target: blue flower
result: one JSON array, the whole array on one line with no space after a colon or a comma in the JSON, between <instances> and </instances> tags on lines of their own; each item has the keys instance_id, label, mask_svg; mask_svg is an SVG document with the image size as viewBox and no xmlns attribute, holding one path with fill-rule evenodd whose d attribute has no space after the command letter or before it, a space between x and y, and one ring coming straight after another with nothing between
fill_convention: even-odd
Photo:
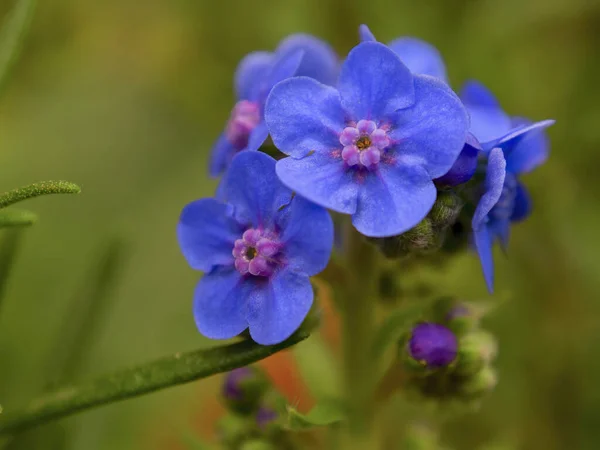
<instances>
[{"instance_id":1,"label":"blue flower","mask_svg":"<svg viewBox=\"0 0 600 450\"><path fill-rule=\"evenodd\" d=\"M272 87L278 82L295 75L309 76L326 84L334 84L338 71L338 58L328 44L312 36L303 34L294 34L283 40L274 53L261 51L250 53L239 63L235 76L235 88L238 101L233 109L229 120L224 131L213 146L210 167L210 176L217 176L224 172L237 152L247 150L258 150L269 134L264 123L264 103Z\"/></svg>"},{"instance_id":2,"label":"blue flower","mask_svg":"<svg viewBox=\"0 0 600 450\"><path fill-rule=\"evenodd\" d=\"M411 37L402 37L391 41L388 45L400 58L413 74L428 75L436 77L447 82L447 77L445 64L438 50L432 45L422 40ZM364 24L359 27L359 35L362 42L376 41L375 37L368 27Z\"/></svg>"},{"instance_id":3,"label":"blue flower","mask_svg":"<svg viewBox=\"0 0 600 450\"><path fill-rule=\"evenodd\" d=\"M521 174L529 172L546 161L549 151L549 144L544 129L553 124L554 120L546 120L533 123L527 119L508 116L502 109L493 94L478 82L468 82L463 90L461 97L471 116L471 132L480 141L484 156L489 153L484 192L479 202L472 221L474 243L482 264L485 279L489 290L493 291L493 269L492 246L495 241L499 240L503 249L507 249L511 223L523 220L531 213L531 201L525 186L518 180Z\"/></svg>"},{"instance_id":4,"label":"blue flower","mask_svg":"<svg viewBox=\"0 0 600 450\"><path fill-rule=\"evenodd\" d=\"M458 342L454 333L448 328L442 325L434 323L420 323L413 328L411 337L408 343L408 350L411 357L417 361L421 362L430 368L438 368L446 366L453 362L456 357L458 349Z\"/></svg>"},{"instance_id":5,"label":"blue flower","mask_svg":"<svg viewBox=\"0 0 600 450\"><path fill-rule=\"evenodd\" d=\"M287 338L299 327L312 305L313 292L309 278L324 269L331 253L333 241L333 228L332 221L327 211L297 196L279 182L275 173L275 160L262 152L245 152L235 157L220 186L217 199L202 199L192 202L183 209L177 229L178 240L183 253L191 267L205 272L196 289L194 296L194 315L198 329L205 336L215 339L232 338L248 328L253 339L263 345L279 343Z\"/></svg>"},{"instance_id":6,"label":"blue flower","mask_svg":"<svg viewBox=\"0 0 600 450\"><path fill-rule=\"evenodd\" d=\"M296 77L276 84L267 100L264 116L276 148L292 157L277 161L277 174L283 183L307 199L338 212L352 215L353 225L364 235L378 237L398 235L412 228L424 218L435 202L436 189L432 180L444 174L452 167L465 142L468 120L466 112L457 96L441 81L433 77L412 75L396 54L383 44L365 41L354 48L343 63L337 89L305 77Z\"/></svg>"}]
</instances>

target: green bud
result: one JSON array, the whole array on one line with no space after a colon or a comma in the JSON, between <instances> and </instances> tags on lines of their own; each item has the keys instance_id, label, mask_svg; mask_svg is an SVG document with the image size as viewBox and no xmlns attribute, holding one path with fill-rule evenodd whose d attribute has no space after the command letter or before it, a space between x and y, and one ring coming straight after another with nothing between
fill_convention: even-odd
<instances>
[{"instance_id":1,"label":"green bud","mask_svg":"<svg viewBox=\"0 0 600 450\"><path fill-rule=\"evenodd\" d=\"M257 410L265 394L270 388L271 384L263 371L255 367L248 366L235 369L227 374L225 378L222 390L222 396L228 408L231 410L241 414L250 414Z\"/></svg>"},{"instance_id":2,"label":"green bud","mask_svg":"<svg viewBox=\"0 0 600 450\"><path fill-rule=\"evenodd\" d=\"M435 228L444 229L454 224L457 220L463 207L464 203L460 197L452 191L438 191L437 198L428 216Z\"/></svg>"},{"instance_id":3,"label":"green bud","mask_svg":"<svg viewBox=\"0 0 600 450\"><path fill-rule=\"evenodd\" d=\"M481 314L475 307L467 303L456 302L448 311L445 316L444 319L448 327L459 336L465 335L474 330L479 326Z\"/></svg>"},{"instance_id":4,"label":"green bud","mask_svg":"<svg viewBox=\"0 0 600 450\"><path fill-rule=\"evenodd\" d=\"M494 368L486 365L482 370L469 379L464 381L460 390L463 396L474 399L478 398L492 391L497 383L497 374Z\"/></svg>"},{"instance_id":5,"label":"green bud","mask_svg":"<svg viewBox=\"0 0 600 450\"><path fill-rule=\"evenodd\" d=\"M490 333L483 331L478 331L466 335L459 340L459 346L456 366L455 370L457 374L466 376L474 374L481 370L493 360L497 353L497 343L495 337Z\"/></svg>"},{"instance_id":6,"label":"green bud","mask_svg":"<svg viewBox=\"0 0 600 450\"><path fill-rule=\"evenodd\" d=\"M220 441L226 449L237 449L244 442L257 434L255 421L253 417L242 416L235 414L228 414L220 420L217 426L217 432Z\"/></svg>"},{"instance_id":7,"label":"green bud","mask_svg":"<svg viewBox=\"0 0 600 450\"><path fill-rule=\"evenodd\" d=\"M424 251L432 249L436 247L438 241L433 226L432 221L427 218L425 218L413 228L399 236L404 247L410 251Z\"/></svg>"}]
</instances>

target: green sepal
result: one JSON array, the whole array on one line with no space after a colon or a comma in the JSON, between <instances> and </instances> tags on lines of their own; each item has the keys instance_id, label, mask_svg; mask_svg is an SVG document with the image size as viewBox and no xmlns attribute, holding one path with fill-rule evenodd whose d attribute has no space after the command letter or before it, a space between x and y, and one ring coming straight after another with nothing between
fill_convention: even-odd
<instances>
[{"instance_id":1,"label":"green sepal","mask_svg":"<svg viewBox=\"0 0 600 450\"><path fill-rule=\"evenodd\" d=\"M287 406L287 423L286 428L295 431L301 431L316 427L335 425L345 420L347 413L341 402L336 400L331 399L321 401L306 414L299 413L293 406Z\"/></svg>"}]
</instances>

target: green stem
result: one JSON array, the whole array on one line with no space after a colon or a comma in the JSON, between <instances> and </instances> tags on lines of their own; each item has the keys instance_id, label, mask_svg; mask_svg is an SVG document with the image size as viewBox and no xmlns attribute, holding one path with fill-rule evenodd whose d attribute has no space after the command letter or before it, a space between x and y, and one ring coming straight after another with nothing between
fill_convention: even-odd
<instances>
[{"instance_id":1,"label":"green stem","mask_svg":"<svg viewBox=\"0 0 600 450\"><path fill-rule=\"evenodd\" d=\"M0 436L15 433L34 427L43 423L98 406L138 396L165 388L193 381L254 363L303 340L309 336L311 327L306 325L284 342L273 346L261 346L249 340L210 349L176 354L130 369L104 376L86 384L69 386L48 393L33 401L24 410L12 413L5 410L7 414L0 422Z\"/></svg>"},{"instance_id":2,"label":"green stem","mask_svg":"<svg viewBox=\"0 0 600 450\"><path fill-rule=\"evenodd\" d=\"M0 208L4 208L15 203L28 199L43 195L54 194L69 194L78 193L81 191L80 187L73 183L65 181L45 181L14 189L0 195Z\"/></svg>"},{"instance_id":3,"label":"green stem","mask_svg":"<svg viewBox=\"0 0 600 450\"><path fill-rule=\"evenodd\" d=\"M372 338L374 333L378 262L377 248L367 242L365 238L352 228L348 238L347 252L349 275L344 291L342 318L342 325L345 389L349 418L348 425L349 439L345 447L351 445L355 448L364 448L364 443L370 439L371 419L374 411L373 384Z\"/></svg>"}]
</instances>

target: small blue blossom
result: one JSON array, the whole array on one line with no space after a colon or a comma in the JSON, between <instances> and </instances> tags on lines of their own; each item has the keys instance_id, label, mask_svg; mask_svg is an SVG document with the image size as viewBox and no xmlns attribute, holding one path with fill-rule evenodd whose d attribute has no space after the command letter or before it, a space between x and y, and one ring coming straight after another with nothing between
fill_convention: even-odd
<instances>
[{"instance_id":1,"label":"small blue blossom","mask_svg":"<svg viewBox=\"0 0 600 450\"><path fill-rule=\"evenodd\" d=\"M439 51L432 45L422 40L411 37L400 37L390 42L388 45L400 58L413 74L427 75L436 77L447 83L447 77L445 64ZM359 27L359 35L362 42L376 41L375 37L368 27L364 24Z\"/></svg>"},{"instance_id":2,"label":"small blue blossom","mask_svg":"<svg viewBox=\"0 0 600 450\"><path fill-rule=\"evenodd\" d=\"M200 199L189 204L183 209L177 231L180 248L191 267L205 272L196 289L194 296L194 315L198 329L205 336L215 339L232 338L248 328L253 339L263 345L276 344L286 339L298 328L307 314L313 302L313 292L309 278L323 270L327 263L333 246L333 226L328 211L298 196L282 185L275 173L275 160L262 152L246 152L235 156L218 190L217 198Z\"/></svg>"},{"instance_id":3,"label":"small blue blossom","mask_svg":"<svg viewBox=\"0 0 600 450\"><path fill-rule=\"evenodd\" d=\"M465 143L468 124L467 114L458 97L441 81L433 77L413 75L394 52L384 45L376 42L363 42L353 49L343 63L337 89L305 77L295 77L276 84L267 100L265 118L274 144L289 157L277 162L277 174L283 183L307 199L338 212L352 215L353 225L364 235L378 237L398 235L414 227L425 217L435 202L436 190L433 179L445 174L453 165Z\"/></svg>"},{"instance_id":4,"label":"small blue blossom","mask_svg":"<svg viewBox=\"0 0 600 450\"><path fill-rule=\"evenodd\" d=\"M423 363L430 368L438 368L446 366L453 362L456 357L458 349L458 342L454 333L448 328L442 325L434 323L420 323L413 328L411 337L408 343L408 349L410 356L414 359Z\"/></svg>"},{"instance_id":5,"label":"small blue blossom","mask_svg":"<svg viewBox=\"0 0 600 450\"><path fill-rule=\"evenodd\" d=\"M235 87L237 100L225 129L213 147L210 165L210 176L217 176L223 173L236 153L246 150L258 150L268 137L268 132L264 122L264 103L272 87L278 82L295 75L309 76L325 84L334 84L337 76L339 63L336 55L328 44L312 36L304 34L294 34L283 40L274 53L261 51L250 53L239 63L235 76Z\"/></svg>"},{"instance_id":6,"label":"small blue blossom","mask_svg":"<svg viewBox=\"0 0 600 450\"><path fill-rule=\"evenodd\" d=\"M546 161L549 151L549 144L544 129L554 123L551 119L534 123L526 119L508 116L502 109L493 94L478 82L468 82L463 90L461 97L471 116L471 132L481 143L484 155L489 154L483 193L475 212L472 222L474 243L482 264L485 281L491 293L493 289L493 269L492 246L497 239L506 251L508 244L511 223L523 220L531 213L531 201L525 186L518 180L521 174L529 172Z\"/></svg>"}]
</instances>

